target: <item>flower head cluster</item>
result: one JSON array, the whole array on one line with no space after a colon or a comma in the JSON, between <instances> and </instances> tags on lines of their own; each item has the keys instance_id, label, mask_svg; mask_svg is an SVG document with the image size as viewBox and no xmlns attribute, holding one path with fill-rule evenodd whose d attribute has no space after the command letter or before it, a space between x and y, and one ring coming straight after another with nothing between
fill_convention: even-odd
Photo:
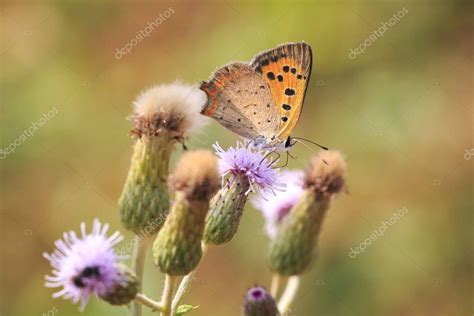
<instances>
[{"instance_id":1,"label":"flower head cluster","mask_svg":"<svg viewBox=\"0 0 474 316\"><path fill-rule=\"evenodd\" d=\"M305 189L311 190L320 198L332 198L339 193L346 189L345 180L345 175L347 167L343 155L337 150L321 151L318 155L313 157L310 162L308 167L305 171L304 184Z\"/></svg>"},{"instance_id":2,"label":"flower head cluster","mask_svg":"<svg viewBox=\"0 0 474 316\"><path fill-rule=\"evenodd\" d=\"M92 231L89 235L86 232L85 222L81 224L81 236L77 236L74 231L64 233L63 238L55 242L56 248L52 254L44 253L43 256L50 261L53 271L53 276L46 276L46 281L45 286L53 288L62 287L60 291L53 294L54 298L62 297L65 299L71 299L74 303L81 302L81 310L85 305L92 294L102 297L106 296L113 290L116 285L123 285L125 280L120 272L117 263L117 259L113 247L123 239L123 236L117 231L109 237L106 236L109 225L107 224L102 225L99 220L95 219L93 225Z\"/></svg>"},{"instance_id":3,"label":"flower head cluster","mask_svg":"<svg viewBox=\"0 0 474 316\"><path fill-rule=\"evenodd\" d=\"M217 160L214 154L207 150L197 150L186 152L178 163L172 176L171 182L175 190L185 192L187 197L192 200L209 200L216 192L220 188L219 174L217 167Z\"/></svg>"},{"instance_id":4,"label":"flower head cluster","mask_svg":"<svg viewBox=\"0 0 474 316\"><path fill-rule=\"evenodd\" d=\"M186 137L190 133L198 132L207 122L205 117L199 114L206 101L206 94L196 86L187 85L177 82L170 84L164 84L155 86L141 93L134 102L134 112L132 119L134 126L133 133L141 138L142 135L155 136L165 132L175 134L179 137Z\"/></svg>"},{"instance_id":5,"label":"flower head cluster","mask_svg":"<svg viewBox=\"0 0 474 316\"><path fill-rule=\"evenodd\" d=\"M265 227L267 235L271 238L275 236L278 230L278 226L298 201L303 193L303 171L290 171L286 170L280 173L280 180L286 184L286 188L275 192L275 195L268 199L261 196L257 196L252 199L252 203L256 209L260 210L263 214L265 219Z\"/></svg>"},{"instance_id":6,"label":"flower head cluster","mask_svg":"<svg viewBox=\"0 0 474 316\"><path fill-rule=\"evenodd\" d=\"M267 158L268 151L267 153L258 148L252 146L250 143L246 144L239 143L234 147L229 147L226 151L217 143L213 146L219 159L219 170L222 176L230 174L234 176L241 176L245 177L250 185L249 194L250 190L254 192L258 189L264 192L267 191L274 192L282 187L278 180L278 171L271 166L275 161Z\"/></svg>"}]
</instances>

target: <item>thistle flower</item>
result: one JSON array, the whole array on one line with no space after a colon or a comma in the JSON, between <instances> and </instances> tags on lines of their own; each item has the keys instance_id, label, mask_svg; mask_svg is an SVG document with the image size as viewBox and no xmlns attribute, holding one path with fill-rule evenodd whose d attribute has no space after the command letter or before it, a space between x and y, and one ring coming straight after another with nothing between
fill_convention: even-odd
<instances>
[{"instance_id":1,"label":"thistle flower","mask_svg":"<svg viewBox=\"0 0 474 316\"><path fill-rule=\"evenodd\" d=\"M238 142L235 148L231 147L225 151L218 144L214 145L216 153L219 157L219 170L223 178L227 176L226 184L216 195L211 201L210 209L206 219L206 227L204 237L205 242L209 244L221 244L229 242L235 234L238 228L245 204L248 199L249 193L258 191L259 193L274 192L282 186L277 182L278 176L277 170L273 169L272 164L276 161L271 161L266 156L268 152L263 152L257 148L252 148L250 144L244 145Z\"/></svg>"},{"instance_id":2,"label":"thistle flower","mask_svg":"<svg viewBox=\"0 0 474 316\"><path fill-rule=\"evenodd\" d=\"M264 193L271 191L273 193L281 187L281 184L277 182L278 176L278 171L271 167L276 160L270 161L266 157L269 152L260 149L249 144L243 144L238 142L235 147L229 147L226 151L217 143L213 146L219 159L219 170L222 176L231 175L231 178L241 176L245 179L249 186L250 191L244 192L247 194L251 191L255 192L260 189Z\"/></svg>"},{"instance_id":3,"label":"thistle flower","mask_svg":"<svg viewBox=\"0 0 474 316\"><path fill-rule=\"evenodd\" d=\"M125 185L119 201L119 210L124 226L138 234L155 219L164 217L164 213L169 209L169 197L167 183L169 160L177 142L182 142L189 134L198 130L205 124L205 118L200 113L201 107L206 103L206 95L196 87L183 85L179 83L164 85L159 85L143 92L134 103L134 113L131 119L133 126L132 134L136 139L131 165ZM160 229L162 225L157 225L152 233Z\"/></svg>"},{"instance_id":4,"label":"thistle flower","mask_svg":"<svg viewBox=\"0 0 474 316\"><path fill-rule=\"evenodd\" d=\"M278 274L287 276L301 274L309 265L315 253L317 241L325 215L333 198L344 189L346 164L340 152L330 150L322 152L312 159L304 175L303 184L304 191L298 201L281 223L275 237L271 240L268 259L271 270Z\"/></svg>"},{"instance_id":5,"label":"thistle flower","mask_svg":"<svg viewBox=\"0 0 474 316\"><path fill-rule=\"evenodd\" d=\"M81 236L77 236L73 230L63 234L63 238L55 242L56 248L52 254L43 253L44 257L49 260L53 269L53 276L46 276L45 286L53 288L62 287L60 291L53 294L54 298L62 297L66 299L70 299L75 303L80 302L82 310L92 294L116 304L126 304L134 298L138 287L135 276L118 262L113 247L121 241L124 237L117 231L107 238L108 223L103 225L96 219L93 224L92 232L87 235L85 223L81 223Z\"/></svg>"},{"instance_id":6,"label":"thistle flower","mask_svg":"<svg viewBox=\"0 0 474 316\"><path fill-rule=\"evenodd\" d=\"M154 263L160 268L161 272L174 276L187 274L196 268L202 256L201 242L203 234L205 217L209 207L209 201L218 189L220 185L220 181L217 166L217 159L210 151L198 150L184 154L177 166L171 178L172 186L176 192L175 199L169 214L153 245Z\"/></svg>"},{"instance_id":7,"label":"thistle flower","mask_svg":"<svg viewBox=\"0 0 474 316\"><path fill-rule=\"evenodd\" d=\"M273 297L262 287L256 286L250 289L249 289L245 297L244 308L244 316L276 316L280 315L275 301Z\"/></svg>"},{"instance_id":8,"label":"thistle flower","mask_svg":"<svg viewBox=\"0 0 474 316\"><path fill-rule=\"evenodd\" d=\"M251 201L254 207L262 212L265 219L265 227L267 235L271 238L275 238L279 226L290 211L300 198L303 192L303 172L299 171L290 171L286 170L281 172L280 176L281 182L286 183L286 188L275 192L275 195L269 198L266 198L260 195L256 195Z\"/></svg>"}]
</instances>

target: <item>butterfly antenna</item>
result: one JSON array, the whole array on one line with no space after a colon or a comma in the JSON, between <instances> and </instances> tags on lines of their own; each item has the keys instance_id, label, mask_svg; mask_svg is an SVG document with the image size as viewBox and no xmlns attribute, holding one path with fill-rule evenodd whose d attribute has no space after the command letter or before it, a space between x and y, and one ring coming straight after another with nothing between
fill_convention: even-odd
<instances>
[{"instance_id":1,"label":"butterfly antenna","mask_svg":"<svg viewBox=\"0 0 474 316\"><path fill-rule=\"evenodd\" d=\"M299 143L303 145L305 147L310 151L313 153L316 153L314 149L310 147L305 143L298 139L293 138L295 142Z\"/></svg>"},{"instance_id":2,"label":"butterfly antenna","mask_svg":"<svg viewBox=\"0 0 474 316\"><path fill-rule=\"evenodd\" d=\"M301 143L302 143L301 141L304 141L308 142L317 146L324 150L328 150L328 148L319 144L315 142L304 138L298 137L291 137L293 138L291 139L300 140L300 142Z\"/></svg>"}]
</instances>

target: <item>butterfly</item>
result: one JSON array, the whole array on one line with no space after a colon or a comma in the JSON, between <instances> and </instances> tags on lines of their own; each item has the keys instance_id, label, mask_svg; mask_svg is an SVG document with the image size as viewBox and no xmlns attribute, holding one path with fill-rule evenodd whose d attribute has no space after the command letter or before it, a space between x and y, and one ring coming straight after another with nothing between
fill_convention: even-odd
<instances>
[{"instance_id":1,"label":"butterfly","mask_svg":"<svg viewBox=\"0 0 474 316\"><path fill-rule=\"evenodd\" d=\"M201 83L200 87L207 95L208 99L200 114L214 118L219 123L233 132L252 141L256 145L268 148L288 148L294 144L290 135L299 120L312 68L312 51L310 45L304 42L283 44L258 54L249 63L239 62L233 62L222 67L213 74L210 80Z\"/></svg>"}]
</instances>

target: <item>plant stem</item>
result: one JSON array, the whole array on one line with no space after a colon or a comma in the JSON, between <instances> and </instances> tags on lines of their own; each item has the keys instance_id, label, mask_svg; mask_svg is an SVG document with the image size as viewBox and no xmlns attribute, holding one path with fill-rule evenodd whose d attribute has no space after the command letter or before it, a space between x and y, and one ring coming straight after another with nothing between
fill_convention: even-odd
<instances>
[{"instance_id":1,"label":"plant stem","mask_svg":"<svg viewBox=\"0 0 474 316\"><path fill-rule=\"evenodd\" d=\"M135 303L143 305L148 307L154 310L163 311L163 307L160 303L153 300L144 295L145 294L138 293L134 299Z\"/></svg>"},{"instance_id":2,"label":"plant stem","mask_svg":"<svg viewBox=\"0 0 474 316\"><path fill-rule=\"evenodd\" d=\"M285 314L288 310L296 295L300 282L300 277L298 276L291 276L288 280L287 286L286 287L284 291L278 304L278 308L281 314Z\"/></svg>"},{"instance_id":3,"label":"plant stem","mask_svg":"<svg viewBox=\"0 0 474 316\"><path fill-rule=\"evenodd\" d=\"M271 282L270 293L275 300L276 300L278 293L279 290L282 284L285 282L286 279L287 278L276 273L274 274L273 274Z\"/></svg>"},{"instance_id":4,"label":"plant stem","mask_svg":"<svg viewBox=\"0 0 474 316\"><path fill-rule=\"evenodd\" d=\"M165 276L165 284L161 300L161 303L163 306L162 316L171 316L172 314L172 304L173 294L176 282L176 276L172 276L167 274Z\"/></svg>"},{"instance_id":5,"label":"plant stem","mask_svg":"<svg viewBox=\"0 0 474 316\"><path fill-rule=\"evenodd\" d=\"M177 290L172 302L172 309L173 313L176 310L180 303L184 295L189 288L192 281L197 270L198 269L195 269L183 278ZM203 255L201 259L201 262L208 248L206 244L202 242L202 251Z\"/></svg>"},{"instance_id":6,"label":"plant stem","mask_svg":"<svg viewBox=\"0 0 474 316\"><path fill-rule=\"evenodd\" d=\"M144 263L146 255L146 251L150 240L150 236L145 236L141 239L138 235L134 238L139 238L139 239L135 246L133 255L132 260L132 270L134 271L139 282L139 291L142 291L142 284L144 267ZM141 316L142 312L141 304L135 303L131 304L130 315L132 316Z\"/></svg>"}]
</instances>

